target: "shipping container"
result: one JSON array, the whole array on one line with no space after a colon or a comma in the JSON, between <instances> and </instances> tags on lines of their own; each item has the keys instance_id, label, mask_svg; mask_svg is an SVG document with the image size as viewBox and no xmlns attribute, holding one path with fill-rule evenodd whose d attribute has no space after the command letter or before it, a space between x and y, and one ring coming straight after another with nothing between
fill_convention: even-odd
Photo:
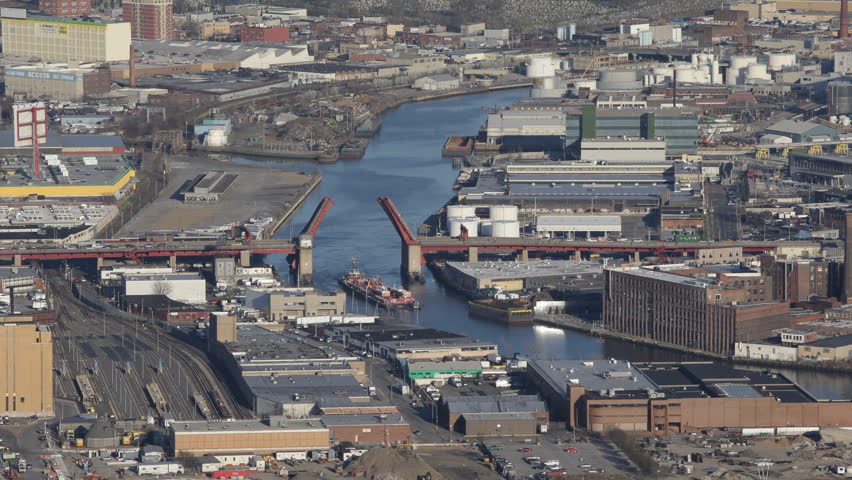
<instances>
[{"instance_id":1,"label":"shipping container","mask_svg":"<svg viewBox=\"0 0 852 480\"><path fill-rule=\"evenodd\" d=\"M227 479L234 478L245 478L249 476L252 472L252 470L220 470L211 473L211 478L216 479L223 478Z\"/></svg>"},{"instance_id":2,"label":"shipping container","mask_svg":"<svg viewBox=\"0 0 852 480\"><path fill-rule=\"evenodd\" d=\"M137 464L136 468L138 475L159 475L180 473L180 474L184 473L184 469L181 464L169 462L159 462L155 463L147 463L149 464L141 463Z\"/></svg>"}]
</instances>

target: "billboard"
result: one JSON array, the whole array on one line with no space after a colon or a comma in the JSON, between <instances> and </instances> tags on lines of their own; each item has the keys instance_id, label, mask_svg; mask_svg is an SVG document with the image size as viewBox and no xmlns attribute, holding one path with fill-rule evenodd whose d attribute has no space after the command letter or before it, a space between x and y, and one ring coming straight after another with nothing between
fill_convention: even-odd
<instances>
[{"instance_id":1,"label":"billboard","mask_svg":"<svg viewBox=\"0 0 852 480\"><path fill-rule=\"evenodd\" d=\"M25 104L15 104L13 107L13 125L15 146L32 146L34 138L40 144L45 143L47 139L48 125L48 117L46 107L44 103L29 103Z\"/></svg>"}]
</instances>

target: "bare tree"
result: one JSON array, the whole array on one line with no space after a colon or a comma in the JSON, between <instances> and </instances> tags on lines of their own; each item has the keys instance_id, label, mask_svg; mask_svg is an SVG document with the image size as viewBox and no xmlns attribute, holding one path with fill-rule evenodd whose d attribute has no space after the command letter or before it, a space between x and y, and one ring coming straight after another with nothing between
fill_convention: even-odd
<instances>
[{"instance_id":1,"label":"bare tree","mask_svg":"<svg viewBox=\"0 0 852 480\"><path fill-rule=\"evenodd\" d=\"M157 281L153 286L153 291L155 295L162 295L168 297L173 291L173 285L165 281Z\"/></svg>"}]
</instances>

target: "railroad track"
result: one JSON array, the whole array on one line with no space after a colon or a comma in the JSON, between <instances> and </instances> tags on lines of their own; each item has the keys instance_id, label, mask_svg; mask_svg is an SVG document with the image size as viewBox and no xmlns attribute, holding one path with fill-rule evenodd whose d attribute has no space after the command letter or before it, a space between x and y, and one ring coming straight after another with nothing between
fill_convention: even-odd
<instances>
[{"instance_id":1,"label":"railroad track","mask_svg":"<svg viewBox=\"0 0 852 480\"><path fill-rule=\"evenodd\" d=\"M104 392L104 400L108 402L116 415L130 413L130 419L140 412L144 415L163 415L168 412L177 420L205 419L193 396L199 395L214 407L210 413L210 419L241 418L252 418L252 412L236 402L228 387L214 374L212 365L204 352L140 322L108 313L113 307L81 288L85 297L103 309L95 308L75 297L69 283L54 271L47 273L52 294L59 311L59 331L89 339L106 353L112 362L108 373L105 365L101 365L100 375L92 375L96 388ZM145 391L145 384L158 382L169 406L158 414ZM81 352L74 352L75 347L69 342L59 349L65 358L79 358ZM109 391L120 384L124 392ZM129 360L131 368L126 373L123 367ZM122 362L119 367L116 361Z\"/></svg>"}]
</instances>

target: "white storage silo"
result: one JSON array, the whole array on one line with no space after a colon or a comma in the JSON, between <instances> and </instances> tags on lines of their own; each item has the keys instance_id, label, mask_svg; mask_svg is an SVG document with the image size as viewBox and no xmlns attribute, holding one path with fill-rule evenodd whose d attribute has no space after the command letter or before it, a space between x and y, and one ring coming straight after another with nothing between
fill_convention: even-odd
<instances>
[{"instance_id":1,"label":"white storage silo","mask_svg":"<svg viewBox=\"0 0 852 480\"><path fill-rule=\"evenodd\" d=\"M496 205L489 208L489 218L493 221L498 221L507 220L512 221L517 220L518 216L518 207L514 205Z\"/></svg>"},{"instance_id":2,"label":"white storage silo","mask_svg":"<svg viewBox=\"0 0 852 480\"><path fill-rule=\"evenodd\" d=\"M463 220L459 218L456 218L449 220L449 237L456 237L460 236L461 232L461 225L463 224Z\"/></svg>"},{"instance_id":3,"label":"white storage silo","mask_svg":"<svg viewBox=\"0 0 852 480\"><path fill-rule=\"evenodd\" d=\"M532 57L526 67L527 76L533 78L543 78L556 76L556 66L559 62L552 57L548 56L542 56L540 57Z\"/></svg>"},{"instance_id":4,"label":"white storage silo","mask_svg":"<svg viewBox=\"0 0 852 480\"><path fill-rule=\"evenodd\" d=\"M520 226L518 221L504 220L500 221L496 221L492 222L491 231L493 237L504 238L516 238L520 236Z\"/></svg>"},{"instance_id":5,"label":"white storage silo","mask_svg":"<svg viewBox=\"0 0 852 480\"><path fill-rule=\"evenodd\" d=\"M461 225L464 225L466 228L468 233L468 237L477 237L479 229L479 219L475 217L469 218L460 219L460 224L459 229L461 229Z\"/></svg>"},{"instance_id":6,"label":"white storage silo","mask_svg":"<svg viewBox=\"0 0 852 480\"><path fill-rule=\"evenodd\" d=\"M490 237L492 234L492 221L488 220L481 220L479 223L479 236L486 237Z\"/></svg>"},{"instance_id":7,"label":"white storage silo","mask_svg":"<svg viewBox=\"0 0 852 480\"><path fill-rule=\"evenodd\" d=\"M722 82L719 66L718 60L713 60L711 67L711 84L721 84Z\"/></svg>"},{"instance_id":8,"label":"white storage silo","mask_svg":"<svg viewBox=\"0 0 852 480\"><path fill-rule=\"evenodd\" d=\"M446 208L446 217L448 221L454 219L462 218L465 216L464 211L465 206L461 205L448 205Z\"/></svg>"},{"instance_id":9,"label":"white storage silo","mask_svg":"<svg viewBox=\"0 0 852 480\"><path fill-rule=\"evenodd\" d=\"M768 71L779 71L788 66L792 66L796 65L796 57L795 53L770 53L768 56Z\"/></svg>"},{"instance_id":10,"label":"white storage silo","mask_svg":"<svg viewBox=\"0 0 852 480\"><path fill-rule=\"evenodd\" d=\"M748 66L746 72L745 78L749 80L768 80L771 78L767 72L766 64L760 64L756 63Z\"/></svg>"},{"instance_id":11,"label":"white storage silo","mask_svg":"<svg viewBox=\"0 0 852 480\"><path fill-rule=\"evenodd\" d=\"M749 65L757 63L757 58L754 56L750 56L743 55L739 56L732 56L730 60L730 65L732 69L739 70L748 67Z\"/></svg>"}]
</instances>

